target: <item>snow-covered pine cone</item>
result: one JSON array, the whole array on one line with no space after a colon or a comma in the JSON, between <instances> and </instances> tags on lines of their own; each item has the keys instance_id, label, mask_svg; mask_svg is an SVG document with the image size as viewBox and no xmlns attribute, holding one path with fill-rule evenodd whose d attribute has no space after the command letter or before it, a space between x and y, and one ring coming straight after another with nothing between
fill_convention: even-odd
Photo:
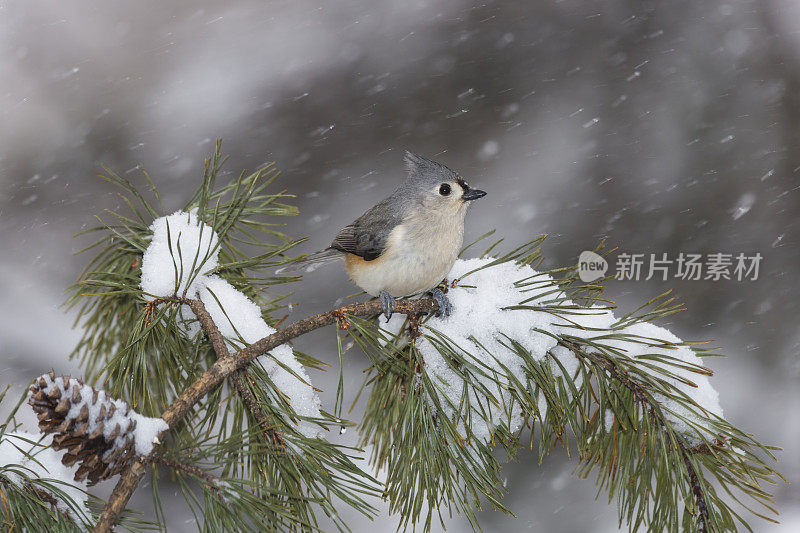
<instances>
[{"instance_id":1,"label":"snow-covered pine cone","mask_svg":"<svg viewBox=\"0 0 800 533\"><path fill-rule=\"evenodd\" d=\"M166 425L163 420L144 417L132 410L126 402L112 398L104 391L96 389L68 376L57 377L51 372L36 379L30 387L29 403L37 414L41 432L54 434L52 446L55 450L68 450L61 460L64 465L72 466L77 462L81 463L73 478L78 482L88 478L91 484L106 479L120 472L138 455L149 453L158 431L165 429ZM149 427L145 432L137 432L137 427L142 424ZM137 444L137 438L151 440Z\"/></svg>"}]
</instances>

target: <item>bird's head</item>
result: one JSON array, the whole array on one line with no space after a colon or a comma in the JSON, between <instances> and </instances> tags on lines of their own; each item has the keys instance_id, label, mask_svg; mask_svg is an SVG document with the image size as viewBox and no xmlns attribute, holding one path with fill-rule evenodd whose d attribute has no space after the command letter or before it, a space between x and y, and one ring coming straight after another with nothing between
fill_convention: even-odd
<instances>
[{"instance_id":1,"label":"bird's head","mask_svg":"<svg viewBox=\"0 0 800 533\"><path fill-rule=\"evenodd\" d=\"M406 152L405 161L408 172L408 177L402 189L406 195L412 196L415 201L426 208L444 212L451 211L455 212L464 210L471 201L481 198L487 194L483 191L471 188L465 180L456 172L441 164L418 155Z\"/></svg>"}]
</instances>

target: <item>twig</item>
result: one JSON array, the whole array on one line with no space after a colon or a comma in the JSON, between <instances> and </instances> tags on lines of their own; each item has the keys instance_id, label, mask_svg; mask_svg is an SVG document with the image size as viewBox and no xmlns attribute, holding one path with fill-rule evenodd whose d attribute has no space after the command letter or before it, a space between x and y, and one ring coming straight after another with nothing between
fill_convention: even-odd
<instances>
[{"instance_id":1,"label":"twig","mask_svg":"<svg viewBox=\"0 0 800 533\"><path fill-rule=\"evenodd\" d=\"M208 338L218 358L221 359L230 355L229 351L226 345L224 337L214 322L210 314L201 300L197 299L187 299L183 302L189 306L197 318L204 332Z\"/></svg>"},{"instance_id":2,"label":"twig","mask_svg":"<svg viewBox=\"0 0 800 533\"><path fill-rule=\"evenodd\" d=\"M234 372L231 376L234 386L240 395L251 414L268 437L275 445L284 447L284 440L281 434L275 429L251 392L245 380L249 378L246 369L242 368ZM200 323L202 328L212 345L219 360L231 354L226 345L225 340L203 302L198 299L185 300Z\"/></svg>"},{"instance_id":3,"label":"twig","mask_svg":"<svg viewBox=\"0 0 800 533\"><path fill-rule=\"evenodd\" d=\"M667 426L667 421L662 413L658 402L654 401L644 387L639 383L633 380L611 360L599 353L584 351L576 344L568 342L560 342L567 348L580 357L591 361L599 366L632 392L637 400L648 406L651 414L663 428ZM682 438L677 438L676 443L680 451L689 479L692 492L695 497L698 513L697 520L698 530L702 533L708 531L708 509L703 487L696 469L690 459L693 449L687 446Z\"/></svg>"},{"instance_id":4,"label":"twig","mask_svg":"<svg viewBox=\"0 0 800 533\"><path fill-rule=\"evenodd\" d=\"M234 385L251 414L261 428L276 447L285 448L285 441L281 432L277 430L263 411L256 400L245 381L250 379L246 369L239 369L230 376Z\"/></svg>"},{"instance_id":5,"label":"twig","mask_svg":"<svg viewBox=\"0 0 800 533\"><path fill-rule=\"evenodd\" d=\"M173 469L181 471L189 475L200 479L204 485L211 489L220 500L225 501L220 489L227 484L221 479L207 472L196 466L184 463L177 460L159 455L153 457L152 462L160 464Z\"/></svg>"},{"instance_id":6,"label":"twig","mask_svg":"<svg viewBox=\"0 0 800 533\"><path fill-rule=\"evenodd\" d=\"M371 300L367 302L353 304L305 318L252 344L237 352L221 357L175 399L162 415L169 428L159 435L159 440L163 441L167 433L190 412L194 405L232 374L263 354L297 337L334 323L337 313L355 316L372 316L382 312L382 303L378 300ZM109 532L117 522L127 503L145 474L150 457L141 457L134 462L121 474L118 482L111 494L94 528L94 533ZM428 313L438 310L438 304L431 298L423 299L399 299L395 301L395 313L407 314ZM212 344L218 341L210 337Z\"/></svg>"}]
</instances>

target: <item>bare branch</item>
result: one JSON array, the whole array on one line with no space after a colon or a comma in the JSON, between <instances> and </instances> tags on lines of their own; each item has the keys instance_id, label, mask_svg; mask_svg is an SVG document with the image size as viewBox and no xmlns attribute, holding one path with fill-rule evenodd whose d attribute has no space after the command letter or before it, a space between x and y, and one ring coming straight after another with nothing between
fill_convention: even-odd
<instances>
[{"instance_id":1,"label":"bare branch","mask_svg":"<svg viewBox=\"0 0 800 533\"><path fill-rule=\"evenodd\" d=\"M139 458L123 471L106 504L93 530L95 533L100 532L110 532L119 519L126 506L128 501L135 491L147 470L147 466L150 462L149 458Z\"/></svg>"}]
</instances>

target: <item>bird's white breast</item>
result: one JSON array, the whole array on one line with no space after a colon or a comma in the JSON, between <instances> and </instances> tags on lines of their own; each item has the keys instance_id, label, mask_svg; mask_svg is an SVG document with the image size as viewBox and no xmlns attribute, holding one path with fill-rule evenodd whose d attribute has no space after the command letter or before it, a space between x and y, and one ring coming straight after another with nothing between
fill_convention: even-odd
<instances>
[{"instance_id":1,"label":"bird's white breast","mask_svg":"<svg viewBox=\"0 0 800 533\"><path fill-rule=\"evenodd\" d=\"M349 253L346 259L346 268L352 280L370 295L376 296L383 290L396 297L410 296L430 290L443 280L451 269L457 257L463 242L463 225L464 213L462 212L443 220L441 216L414 216L394 228L390 234L383 254L371 262Z\"/></svg>"}]
</instances>

